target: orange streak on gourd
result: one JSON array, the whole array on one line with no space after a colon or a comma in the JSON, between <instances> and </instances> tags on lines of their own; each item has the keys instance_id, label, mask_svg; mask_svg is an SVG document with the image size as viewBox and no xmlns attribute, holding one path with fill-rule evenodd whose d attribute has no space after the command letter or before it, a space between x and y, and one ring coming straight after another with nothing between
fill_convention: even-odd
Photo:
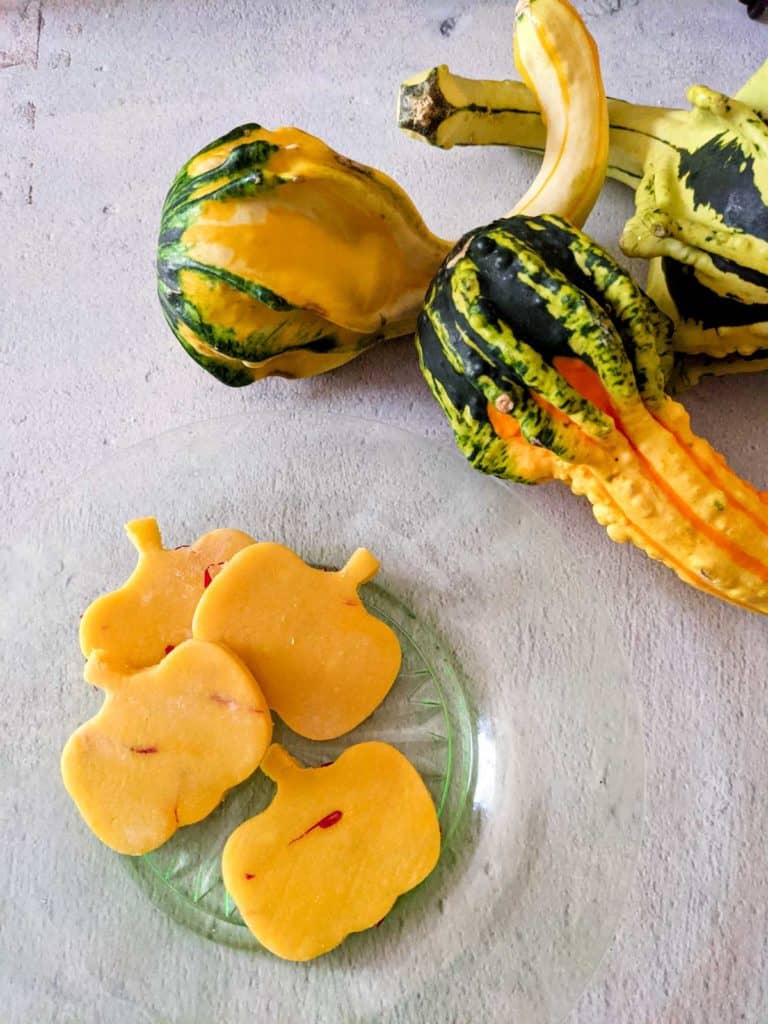
<instances>
[{"instance_id":1,"label":"orange streak on gourd","mask_svg":"<svg viewBox=\"0 0 768 1024\"><path fill-rule=\"evenodd\" d=\"M674 418L686 415L682 407L668 399L661 410L650 411L638 400L627 404L622 411L612 399L595 371L578 358L558 356L553 362L560 375L585 398L612 418L617 431L601 442L590 437L573 424L576 453L573 462L558 458L550 452L551 476L568 483L575 492L585 494L596 509L595 513L604 526L616 525L650 555L663 561L684 580L702 591L746 609L763 610L762 601L748 602L730 593L728 587L715 585L690 567L670 546L639 525L637 518L616 493L608 473L610 453L629 452L643 478L693 532L760 583L768 583L768 563L704 520L680 495L639 446L640 442L631 435L638 425L629 423L639 413L665 434L673 454L688 458L693 471L719 491L723 491L730 510L744 517L749 528L757 528L760 535L768 536L768 519L760 514L765 495L733 474L722 456L691 432L689 441ZM534 458L545 452L526 443L513 416L502 414L489 405L489 418L498 435L520 450L527 447ZM568 424L570 419L540 396L534 395L535 400L560 425Z\"/></svg>"},{"instance_id":2,"label":"orange streak on gourd","mask_svg":"<svg viewBox=\"0 0 768 1024\"><path fill-rule=\"evenodd\" d=\"M683 517L687 519L701 535L705 536L711 543L729 556L734 563L751 572L763 582L768 582L768 566L746 552L738 545L728 540L724 534L714 529L692 510L688 504L680 498L672 485L665 480L634 442L629 431L595 371L580 360L571 358L560 358L554 360L557 371L583 395L613 417L617 429L622 433L633 453L644 468L646 476L651 480ZM728 486L722 482L716 482L706 468L694 456L689 446L662 421L656 416L651 416L661 429L665 430L672 440L704 476L720 490ZM729 501L756 522L760 529L768 534L768 523L758 520L729 494Z\"/></svg>"},{"instance_id":3,"label":"orange streak on gourd","mask_svg":"<svg viewBox=\"0 0 768 1024\"><path fill-rule=\"evenodd\" d=\"M553 70L557 76L561 91L561 104L564 112L570 111L571 103L570 89L556 47L548 37L543 25L537 23L537 35L542 46L549 56ZM557 154L550 170L538 185L537 189L529 198L528 203L534 203L541 193L549 184L555 175L560 172L563 155L567 147L569 130L566 124ZM514 38L514 47L515 63L526 85L536 95L535 84L527 71L521 58L518 36ZM525 213L525 208L519 211Z\"/></svg>"},{"instance_id":4,"label":"orange streak on gourd","mask_svg":"<svg viewBox=\"0 0 768 1024\"><path fill-rule=\"evenodd\" d=\"M576 10L565 0L539 0L535 6L533 2L518 4L518 27L514 39L514 57L518 72L539 101L548 130L544 158L540 173L510 213L556 213L581 226L591 211L605 177L608 157L608 115L597 47Z\"/></svg>"},{"instance_id":5,"label":"orange streak on gourd","mask_svg":"<svg viewBox=\"0 0 768 1024\"><path fill-rule=\"evenodd\" d=\"M627 529L632 532L647 552L652 551L680 576L696 587L717 597L722 596L717 589L702 581L696 576L666 548L639 527L636 523L629 521L626 513L606 488L594 470L585 464L572 465L555 457L550 451L533 447L521 436L519 424L512 415L500 413L493 405L489 405L488 410L490 420L497 435L518 447L526 446L533 457L548 455L552 461L552 477L560 479L573 488L575 468L590 476L591 482L588 498L595 505L595 491L600 491L600 504L609 505L614 509L618 518L627 519ZM582 394L605 412L613 415L612 403L597 374L580 360L574 358L560 357L555 360L558 370ZM560 422L567 422L567 417L539 396L534 396L538 404ZM580 439L587 445L599 446L584 434Z\"/></svg>"}]
</instances>

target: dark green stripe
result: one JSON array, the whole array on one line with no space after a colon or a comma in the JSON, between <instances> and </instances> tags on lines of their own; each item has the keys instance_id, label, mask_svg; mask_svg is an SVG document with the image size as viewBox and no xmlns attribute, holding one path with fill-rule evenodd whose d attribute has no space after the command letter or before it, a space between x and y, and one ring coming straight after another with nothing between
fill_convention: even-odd
<instances>
[{"instance_id":1,"label":"dark green stripe","mask_svg":"<svg viewBox=\"0 0 768 1024\"><path fill-rule=\"evenodd\" d=\"M664 257L661 264L668 290L681 319L699 323L704 329L745 326L768 321L768 304L749 304L720 296L701 283L692 267L674 260L668 257Z\"/></svg>"},{"instance_id":2,"label":"dark green stripe","mask_svg":"<svg viewBox=\"0 0 768 1024\"><path fill-rule=\"evenodd\" d=\"M754 158L744 151L736 138L728 138L729 132L724 130L710 139L692 153L679 148L679 176L681 183L693 191L694 207L715 210L727 226L768 242L768 196L763 196L756 184Z\"/></svg>"},{"instance_id":3,"label":"dark green stripe","mask_svg":"<svg viewBox=\"0 0 768 1024\"><path fill-rule=\"evenodd\" d=\"M266 287L221 268L201 263L188 257L181 245L171 247L161 247L158 254L158 271L169 280L176 278L181 270L196 271L221 281L263 303L273 310L283 312L297 308Z\"/></svg>"}]
</instances>

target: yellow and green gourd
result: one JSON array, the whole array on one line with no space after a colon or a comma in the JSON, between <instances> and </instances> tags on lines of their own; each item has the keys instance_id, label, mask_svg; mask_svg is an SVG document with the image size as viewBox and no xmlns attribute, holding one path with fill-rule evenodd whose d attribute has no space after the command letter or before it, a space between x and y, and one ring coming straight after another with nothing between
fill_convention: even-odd
<instances>
[{"instance_id":1,"label":"yellow and green gourd","mask_svg":"<svg viewBox=\"0 0 768 1024\"><path fill-rule=\"evenodd\" d=\"M320 142L288 128L272 134L252 126L237 131L187 164L168 198L160 249L161 292L171 324L189 350L222 378L237 385L273 372L301 376L339 365L379 338L407 330L419 303L413 292L405 299L403 288L443 255L418 321L417 344L423 373L454 429L459 445L477 469L529 484L558 478L591 501L595 515L614 541L630 540L697 588L748 609L768 613L768 498L734 474L708 443L692 433L687 413L668 393L674 381L692 382L727 352L708 348L706 323L694 324L687 349L685 312L674 307L678 327L650 300L604 250L572 225L584 222L607 170L646 181L646 194L663 197L664 187L679 206L675 225L651 220L651 236L682 243L662 256L691 271L717 304L738 302L750 323L716 325L715 336L734 325L727 362L718 362L718 373L762 365L762 264L753 255L762 252L765 183L764 125L754 101L760 74L742 92L740 105L701 89L692 96L707 117L655 111L676 138L659 138L667 163L647 141L650 123L641 111L638 126L614 124L636 164L621 162L606 138L609 118L595 46L568 0L519 0L516 15L515 63L536 94L527 111L511 107L502 112L527 125L527 146L542 141L539 102L549 127L541 173L511 215L465 235L454 248L430 235L403 193L394 205L412 210L410 240L420 239L419 260L402 244L402 262L357 260L365 285L362 292L348 285L354 278L336 274L333 260L342 222L341 254L363 224L404 222L392 206L376 202L378 172L356 168L350 179L336 169L345 163ZM707 145L711 156L738 160L753 234L735 222L741 200L713 194L711 223L698 230L699 200L681 166L686 159L702 174L695 157ZM323 200L326 176L344 191L353 179L365 213L348 216ZM306 276L306 221L320 225L323 274ZM484 83L474 83L473 98L457 122L467 141L490 141L474 130ZM303 184L299 166L322 185L296 200L281 201L282 190ZM746 282L743 294L715 291L716 274ZM305 333L292 334L292 316L321 318ZM682 374L671 343L695 360ZM228 312L241 292L248 316ZM259 144L257 167L240 174ZM306 139L307 161L291 150ZM323 302L307 296L318 281ZM401 236L385 231L388 244Z\"/></svg>"},{"instance_id":2,"label":"yellow and green gourd","mask_svg":"<svg viewBox=\"0 0 768 1024\"><path fill-rule=\"evenodd\" d=\"M205 148L183 166L170 189L163 208L157 262L160 301L168 323L188 353L222 382L238 387L271 374L304 378L338 367L382 339L413 333L427 285L453 243L432 235L406 193L384 173L345 158L318 139L294 128L266 129L252 123L236 129ZM542 170L514 211L536 212L553 204L577 224L584 221L602 184L608 150L608 125L596 46L575 10L563 0L537 0L537 14L517 17L516 59L525 77L537 76L547 98L554 96ZM565 76L548 48L553 41L557 49L578 48L585 56L578 76ZM546 18L549 38L541 37L539 11Z\"/></svg>"},{"instance_id":3,"label":"yellow and green gourd","mask_svg":"<svg viewBox=\"0 0 768 1024\"><path fill-rule=\"evenodd\" d=\"M460 448L478 470L530 484L558 478L591 501L596 518L615 541L630 541L671 568L686 582L710 594L752 610L768 613L768 497L738 477L708 443L692 433L687 412L664 391L672 324L614 260L592 240L558 216L508 217L469 233L446 260L429 290L418 327L417 343L423 374L454 430Z\"/></svg>"},{"instance_id":4,"label":"yellow and green gourd","mask_svg":"<svg viewBox=\"0 0 768 1024\"><path fill-rule=\"evenodd\" d=\"M651 258L648 293L675 322L673 347L679 354L670 385L692 384L704 373L727 373L768 368L768 129L768 61L733 98L697 85L689 90L692 111L666 109L608 100L611 140L607 174L636 190L636 212L623 233L622 246L629 255ZM454 75L443 65L404 82L400 94L400 125L408 132L444 149L456 145L502 144L542 150L547 136L536 97L523 83L508 81L475 81Z\"/></svg>"},{"instance_id":5,"label":"yellow and green gourd","mask_svg":"<svg viewBox=\"0 0 768 1024\"><path fill-rule=\"evenodd\" d=\"M427 284L451 244L432 235L406 193L384 173L343 157L317 138L294 128L267 129L247 123L207 146L184 165L173 182L163 207L157 258L158 290L164 316L189 356L227 385L242 386L269 375L303 377L328 371L352 359L379 340L412 332Z\"/></svg>"}]
</instances>

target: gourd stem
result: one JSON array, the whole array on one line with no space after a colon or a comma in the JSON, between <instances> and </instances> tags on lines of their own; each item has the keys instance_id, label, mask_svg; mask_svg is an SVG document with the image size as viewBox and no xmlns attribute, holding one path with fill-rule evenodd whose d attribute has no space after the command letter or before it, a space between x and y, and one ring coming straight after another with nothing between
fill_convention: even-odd
<instances>
[{"instance_id":1,"label":"gourd stem","mask_svg":"<svg viewBox=\"0 0 768 1024\"><path fill-rule=\"evenodd\" d=\"M400 92L399 125L406 131L440 148L450 148L455 145L504 145L542 152L546 142L546 132L535 96L522 82L470 80L453 74L444 64L402 84ZM610 141L608 175L636 189L649 157L677 145L691 131L689 111L639 105L608 98Z\"/></svg>"}]
</instances>

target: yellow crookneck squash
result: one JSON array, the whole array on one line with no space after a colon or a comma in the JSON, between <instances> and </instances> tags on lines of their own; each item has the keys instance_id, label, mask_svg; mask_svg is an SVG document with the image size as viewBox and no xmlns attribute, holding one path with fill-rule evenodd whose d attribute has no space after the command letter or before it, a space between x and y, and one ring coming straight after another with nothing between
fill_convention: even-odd
<instances>
[{"instance_id":1,"label":"yellow crookneck squash","mask_svg":"<svg viewBox=\"0 0 768 1024\"><path fill-rule=\"evenodd\" d=\"M533 183L508 215L534 215L555 210L579 227L584 224L603 185L608 161L608 116L596 44L576 11L567 0L519 0L515 11L514 56L517 70L547 113L547 128L542 165ZM578 55L578 73L574 74L570 62L574 54Z\"/></svg>"},{"instance_id":2,"label":"yellow crookneck squash","mask_svg":"<svg viewBox=\"0 0 768 1024\"><path fill-rule=\"evenodd\" d=\"M693 434L686 410L666 394L672 323L603 249L553 210L548 215L507 217L469 232L449 255L432 283L418 324L417 343L423 374L453 428L460 448L479 470L530 484L558 478L590 500L595 516L614 541L630 541L671 568L686 582L705 592L754 611L768 613L768 498L736 475L706 441ZM567 52L556 58L566 77L579 75L592 57L564 39ZM558 0L533 0L541 17L559 6ZM579 178L579 167L563 166L556 172Z\"/></svg>"},{"instance_id":3,"label":"yellow crookneck squash","mask_svg":"<svg viewBox=\"0 0 768 1024\"><path fill-rule=\"evenodd\" d=\"M369 742L349 747L334 763L320 768L303 768L278 744L271 746L260 768L278 785L275 797L266 810L242 824L228 839L221 858L224 883L246 923L260 943L280 957L296 961L310 960L336 947L351 933L373 927L385 917L398 897L423 881L436 865L440 851L440 831L434 804L419 774L402 754L387 743Z\"/></svg>"},{"instance_id":4,"label":"yellow crookneck squash","mask_svg":"<svg viewBox=\"0 0 768 1024\"><path fill-rule=\"evenodd\" d=\"M679 354L680 384L693 383L704 372L720 374L768 369L768 89L768 60L733 98L700 85L688 89L691 111L645 106L609 98L610 146L607 174L635 190L636 212L627 224L620 242L626 254L650 259L648 293L675 322L673 346ZM522 82L473 80L454 75L443 64L402 83L398 119L403 130L442 149L458 145L511 145L539 151L549 146L549 126L545 127L536 95Z\"/></svg>"},{"instance_id":5,"label":"yellow crookneck squash","mask_svg":"<svg viewBox=\"0 0 768 1024\"><path fill-rule=\"evenodd\" d=\"M72 734L62 753L61 766L64 784L90 829L106 844L122 854L140 855L159 847L181 827L204 819L220 802L226 792L255 772L269 745L273 728L267 704L255 680L240 660L219 645L192 640L182 643L158 665L133 673L117 667L97 651L86 662L85 680L101 688L106 695L101 711Z\"/></svg>"}]
</instances>

